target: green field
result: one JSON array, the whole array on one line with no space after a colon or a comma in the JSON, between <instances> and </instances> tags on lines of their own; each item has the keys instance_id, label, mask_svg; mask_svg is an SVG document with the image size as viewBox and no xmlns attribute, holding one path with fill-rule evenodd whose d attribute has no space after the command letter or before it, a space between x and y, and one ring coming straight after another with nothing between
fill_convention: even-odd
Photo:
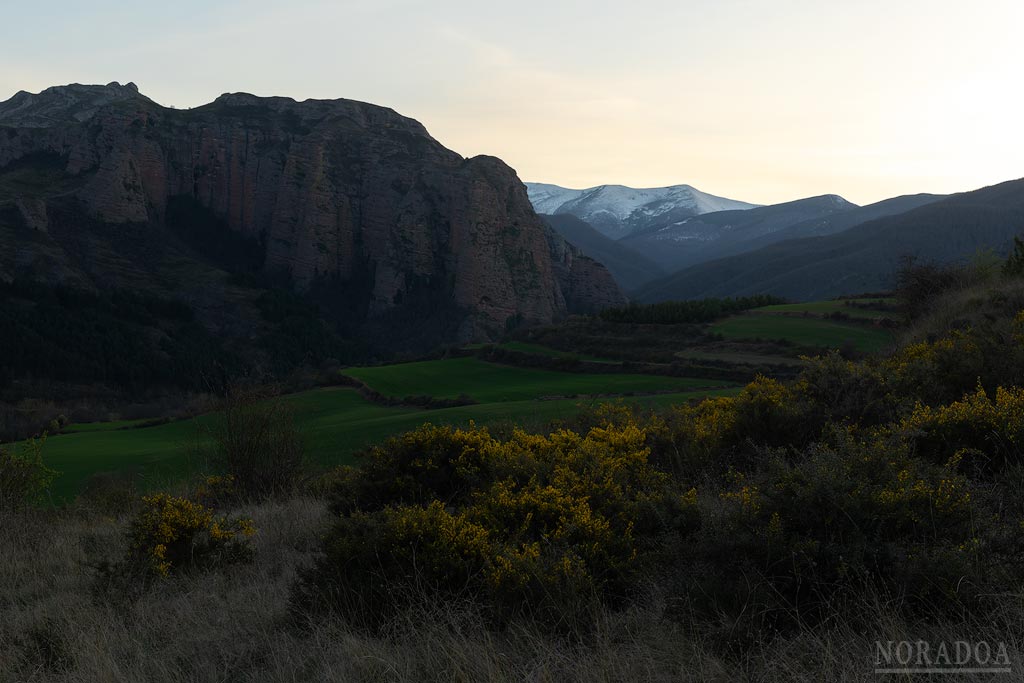
<instances>
[{"instance_id":1,"label":"green field","mask_svg":"<svg viewBox=\"0 0 1024 683\"><path fill-rule=\"evenodd\" d=\"M438 398L455 398L464 393L479 403L515 401L557 396L598 395L633 393L649 393L668 390L685 391L703 387L724 385L720 381L647 375L569 373L494 364L471 357L347 369L344 374L357 378L384 395L395 397L429 395Z\"/></svg>"},{"instance_id":2,"label":"green field","mask_svg":"<svg viewBox=\"0 0 1024 683\"><path fill-rule=\"evenodd\" d=\"M897 317L896 313L883 307L894 305L896 299L886 298L834 300L767 306L755 310L760 313L805 313L821 316L833 313L843 313L851 317L869 320L891 319ZM860 306L880 306L879 308L863 308ZM858 304L858 306L847 305L847 301Z\"/></svg>"},{"instance_id":3,"label":"green field","mask_svg":"<svg viewBox=\"0 0 1024 683\"><path fill-rule=\"evenodd\" d=\"M892 335L884 329L862 325L850 324L813 317L804 317L758 312L752 312L728 318L710 326L711 331L720 334L727 339L783 339L802 346L825 348L838 348L849 342L859 351L868 352L880 351L892 343Z\"/></svg>"},{"instance_id":4,"label":"green field","mask_svg":"<svg viewBox=\"0 0 1024 683\"><path fill-rule=\"evenodd\" d=\"M751 352L713 351L706 351L694 349L686 349L675 354L676 358L699 361L703 360L722 361L730 363L755 365L773 365L802 366L807 363L799 358L767 354L760 354Z\"/></svg>"},{"instance_id":5,"label":"green field","mask_svg":"<svg viewBox=\"0 0 1024 683\"><path fill-rule=\"evenodd\" d=\"M539 344L517 341L510 341L495 345L506 350L556 358L579 359L577 360L605 363L617 363L618 361L585 354L563 351L544 346Z\"/></svg>"},{"instance_id":6,"label":"green field","mask_svg":"<svg viewBox=\"0 0 1024 683\"><path fill-rule=\"evenodd\" d=\"M627 397L628 402L660 407L709 395L734 394L739 388L699 389L711 385L724 386L724 382L641 375L588 375L499 366L470 358L462 358L348 370L379 391L393 395L429 395L445 399L467 393L481 404L433 410L404 407L386 407L369 402L349 387L323 388L291 395L284 398L294 408L299 426L305 436L311 462L318 466L351 463L354 453L389 436L415 428L426 421L436 424L495 424L512 422L538 428L555 419L571 417L584 408L614 399L606 398L569 398L538 400L546 396L642 393L651 395ZM71 498L93 474L114 472L140 476L143 488L154 488L206 469L206 465L190 454L198 442L198 428L208 416L149 427L127 428L133 421L73 425L66 433L48 438L43 451L46 463L61 473L53 488L57 499Z\"/></svg>"},{"instance_id":7,"label":"green field","mask_svg":"<svg viewBox=\"0 0 1024 683\"><path fill-rule=\"evenodd\" d=\"M148 421L145 419L137 419L133 420L122 420L105 422L85 423L81 423L70 425L64 429L64 433L74 433L96 431L108 431L112 430L133 428L142 425Z\"/></svg>"}]
</instances>

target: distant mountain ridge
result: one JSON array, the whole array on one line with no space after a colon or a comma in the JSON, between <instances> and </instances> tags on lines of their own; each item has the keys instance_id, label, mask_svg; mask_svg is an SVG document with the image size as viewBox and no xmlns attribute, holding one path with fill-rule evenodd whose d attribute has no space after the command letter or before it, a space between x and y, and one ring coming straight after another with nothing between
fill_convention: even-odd
<instances>
[{"instance_id":1,"label":"distant mountain ridge","mask_svg":"<svg viewBox=\"0 0 1024 683\"><path fill-rule=\"evenodd\" d=\"M680 185L658 188L634 188L618 185L604 185L580 190L570 189L550 184L526 182L529 199L538 213L551 215L571 214L585 221L607 237L615 239L668 226L694 216L717 211L751 209L758 205L707 194L689 185Z\"/></svg>"},{"instance_id":2,"label":"distant mountain ridge","mask_svg":"<svg viewBox=\"0 0 1024 683\"><path fill-rule=\"evenodd\" d=\"M744 210L719 211L695 216L673 224L632 234L621 239L624 244L654 260L667 270L671 271L746 249L746 244L759 239L774 240L774 236L795 224L807 221L822 221L833 215L847 212L858 207L837 195L823 195L794 201Z\"/></svg>"},{"instance_id":3,"label":"distant mountain ridge","mask_svg":"<svg viewBox=\"0 0 1024 683\"><path fill-rule=\"evenodd\" d=\"M899 196L849 210L809 219L786 227L768 236L751 240L745 246L752 249L766 246L771 243L804 237L823 236L838 233L871 220L888 216L897 215L946 198L948 196L923 193L921 194Z\"/></svg>"},{"instance_id":4,"label":"distant mountain ridge","mask_svg":"<svg viewBox=\"0 0 1024 683\"><path fill-rule=\"evenodd\" d=\"M654 282L635 294L637 299L644 302L711 297L769 294L796 300L813 300L892 288L894 276L903 255L930 261L951 262L967 259L979 250L992 249L1001 254L1008 253L1014 236L1024 234L1024 178L944 198L926 194L897 198L854 210L834 228L881 211L897 210L909 206L909 210L870 219L832 234L785 240L753 251L692 266ZM816 229L803 223L792 228L795 233Z\"/></svg>"}]
</instances>

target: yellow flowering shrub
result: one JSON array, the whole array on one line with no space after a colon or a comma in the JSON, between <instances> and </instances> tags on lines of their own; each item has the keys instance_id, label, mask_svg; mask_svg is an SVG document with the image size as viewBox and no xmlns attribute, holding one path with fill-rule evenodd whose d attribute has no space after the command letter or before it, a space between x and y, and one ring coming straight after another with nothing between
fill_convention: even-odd
<instances>
[{"instance_id":1,"label":"yellow flowering shrub","mask_svg":"<svg viewBox=\"0 0 1024 683\"><path fill-rule=\"evenodd\" d=\"M399 607L412 591L474 598L487 606L499 617L524 610L557 620L595 599L614 600L631 592L659 549L659 537L690 533L698 524L696 491L682 489L670 476L650 465L646 431L634 422L594 427L584 434L562 429L543 436L516 430L505 440L496 440L485 430L425 426L372 451L369 467L335 492L339 496L349 492L348 506L335 504L341 515L325 541L323 558L300 582L295 599L309 607L325 601L348 612L351 618L371 620L387 616L386 606ZM419 476L415 480L387 480L382 473L398 469L398 462ZM369 601L382 606L376 610L364 609ZM449 478L433 476L444 471Z\"/></svg>"},{"instance_id":2,"label":"yellow flowering shrub","mask_svg":"<svg viewBox=\"0 0 1024 683\"><path fill-rule=\"evenodd\" d=\"M920 455L934 462L946 462L955 457L959 466L977 471L992 471L1001 469L1010 463L1021 463L1021 448L1024 443L1024 389L997 387L994 399L980 385L974 392L951 404L935 407L918 404L912 413L901 421L898 428L914 442Z\"/></svg>"},{"instance_id":3,"label":"yellow flowering shrub","mask_svg":"<svg viewBox=\"0 0 1024 683\"><path fill-rule=\"evenodd\" d=\"M251 519L233 519L215 516L211 509L187 499L159 493L142 498L142 509L130 524L128 556L125 563L131 566L142 566L152 575L163 577L193 568L203 569L216 565L242 561L251 558L252 551L249 541L256 531Z\"/></svg>"},{"instance_id":4,"label":"yellow flowering shrub","mask_svg":"<svg viewBox=\"0 0 1024 683\"><path fill-rule=\"evenodd\" d=\"M1020 344L1019 334L1000 325L993 329L973 329L953 330L944 337L933 341L924 341L909 345L880 363L881 371L889 377L893 394L928 405L937 405L956 401L980 384L992 392L997 385L1024 384L1024 345Z\"/></svg>"},{"instance_id":5,"label":"yellow flowering shrub","mask_svg":"<svg viewBox=\"0 0 1024 683\"><path fill-rule=\"evenodd\" d=\"M690 479L710 471L720 473L734 466L749 466L756 457L757 448L802 442L820 432L821 425L809 420L800 395L793 387L774 379L759 376L734 397L719 397L707 399L695 405L675 406L663 427L654 430L653 447L657 455L657 460L683 478Z\"/></svg>"},{"instance_id":6,"label":"yellow flowering shrub","mask_svg":"<svg viewBox=\"0 0 1024 683\"><path fill-rule=\"evenodd\" d=\"M364 455L358 475L338 477L329 496L336 511L342 513L358 510L375 510L398 502L426 504L433 500L462 500L476 485L487 480L493 468L502 466L502 445L491 437L486 428L463 429L426 424L415 430L389 439L381 445L373 447Z\"/></svg>"}]
</instances>

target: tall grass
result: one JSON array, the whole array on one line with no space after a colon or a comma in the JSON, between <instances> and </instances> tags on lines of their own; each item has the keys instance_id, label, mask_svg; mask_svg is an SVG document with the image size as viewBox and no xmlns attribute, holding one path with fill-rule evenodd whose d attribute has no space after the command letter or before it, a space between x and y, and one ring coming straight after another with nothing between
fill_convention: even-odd
<instances>
[{"instance_id":1,"label":"tall grass","mask_svg":"<svg viewBox=\"0 0 1024 683\"><path fill-rule=\"evenodd\" d=\"M620 613L600 612L587 639L552 637L524 620L499 631L488 627L469 604L420 605L395 617L379 635L369 636L336 619L304 620L289 613L289 593L297 570L311 562L330 517L321 501L302 497L247 506L238 511L257 522L256 562L230 572L182 576L120 601L94 594L92 565L100 558L122 553L125 522L78 509L7 516L0 526L0 673L0 681L200 683L230 681L474 682L555 681L562 683L605 681L850 681L883 680L873 675L876 640L926 639L930 640L985 639L1006 642L1015 665L1024 646L1024 606L1019 598L1008 598L999 613L926 626L901 620L898 605L875 599L822 625L779 637L767 633L740 653L722 646L736 626L731 623L664 618L668 607L655 593L645 602ZM1024 681L1024 675L1016 665L1014 674L997 680Z\"/></svg>"}]
</instances>

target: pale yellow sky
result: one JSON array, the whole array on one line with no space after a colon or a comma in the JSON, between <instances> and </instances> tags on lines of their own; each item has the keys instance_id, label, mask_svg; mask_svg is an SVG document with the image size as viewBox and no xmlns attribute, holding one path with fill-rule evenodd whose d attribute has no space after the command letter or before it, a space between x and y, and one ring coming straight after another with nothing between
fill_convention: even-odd
<instances>
[{"instance_id":1,"label":"pale yellow sky","mask_svg":"<svg viewBox=\"0 0 1024 683\"><path fill-rule=\"evenodd\" d=\"M855 1L757 0L642 1L616 4L526 0L499 5L464 1L379 0L375 2L230 0L165 2L66 1L16 4L0 29L0 98L58 83L132 81L156 101L181 107L201 104L228 90L306 98L348 97L386 105L423 122L438 140L464 155L491 154L505 159L524 179L577 187L609 183L649 187L687 182L707 192L760 204L834 192L860 204L910 192L953 192L1024 176L1024 35L1024 2L1009 0L859 0Z\"/></svg>"}]
</instances>

